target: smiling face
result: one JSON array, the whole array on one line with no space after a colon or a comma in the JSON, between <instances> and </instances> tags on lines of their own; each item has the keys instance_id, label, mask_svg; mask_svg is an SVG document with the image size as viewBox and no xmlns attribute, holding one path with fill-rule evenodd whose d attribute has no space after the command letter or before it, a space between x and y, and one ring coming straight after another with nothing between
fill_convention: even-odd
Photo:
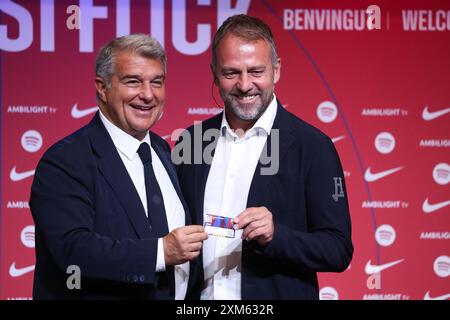
<instances>
[{"instance_id":1,"label":"smiling face","mask_svg":"<svg viewBox=\"0 0 450 320\"><path fill-rule=\"evenodd\" d=\"M217 47L217 66L215 72L216 80L222 100L224 101L227 119L233 129L241 128L245 130L249 129L266 110L272 99L274 91L274 84L279 80L280 72L280 60L278 59L277 64L273 67L270 45L264 40L249 41L233 35L229 34L222 39Z\"/></svg>"},{"instance_id":2,"label":"smiling face","mask_svg":"<svg viewBox=\"0 0 450 320\"><path fill-rule=\"evenodd\" d=\"M130 135L140 140L144 138L147 132L159 119L163 111L165 96L165 76L163 66L159 60L140 56L130 51L125 51L116 54L115 58L114 73L111 78L109 88L106 84L105 80L100 77L96 77L96 86L100 102L100 108L103 114L115 125Z\"/></svg>"}]
</instances>

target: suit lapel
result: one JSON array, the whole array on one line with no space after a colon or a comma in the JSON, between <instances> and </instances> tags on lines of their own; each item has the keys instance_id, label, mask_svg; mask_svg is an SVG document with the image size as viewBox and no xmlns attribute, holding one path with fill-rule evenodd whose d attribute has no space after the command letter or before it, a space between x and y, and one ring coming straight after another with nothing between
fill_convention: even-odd
<instances>
[{"instance_id":1,"label":"suit lapel","mask_svg":"<svg viewBox=\"0 0 450 320\"><path fill-rule=\"evenodd\" d=\"M147 238L151 237L151 233L142 203L133 183L122 161L112 140L102 123L98 113L91 122L90 136L93 148L99 159L99 169L104 177L110 185L121 203L131 222L136 232L140 238Z\"/></svg>"},{"instance_id":2,"label":"suit lapel","mask_svg":"<svg viewBox=\"0 0 450 320\"><path fill-rule=\"evenodd\" d=\"M278 101L277 113L269 136L264 147L263 153L268 154L266 150L272 151L272 143L279 143L279 165L283 163L282 159L286 156L287 152L290 148L291 144L295 141L295 137L291 134L292 130L292 126L287 116L287 113ZM262 175L260 170L264 167L261 162L261 157L254 172L254 173L248 196L247 207L262 206L262 197L264 197L265 191L270 181L276 174L272 175ZM272 133L274 129L279 130L279 139L275 139L275 137ZM274 138L272 142L272 137Z\"/></svg>"}]
</instances>

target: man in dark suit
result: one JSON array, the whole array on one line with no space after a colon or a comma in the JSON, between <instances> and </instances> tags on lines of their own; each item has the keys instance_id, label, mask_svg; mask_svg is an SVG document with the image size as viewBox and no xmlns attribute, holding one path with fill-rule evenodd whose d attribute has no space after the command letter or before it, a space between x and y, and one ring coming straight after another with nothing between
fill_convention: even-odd
<instances>
[{"instance_id":1,"label":"man in dark suit","mask_svg":"<svg viewBox=\"0 0 450 320\"><path fill-rule=\"evenodd\" d=\"M172 154L172 159L176 163L181 186L195 224L203 225L212 215L234 218L236 232L207 227L211 236L204 242L201 256L204 263L197 264L196 283L198 296L202 299L319 299L317 272L342 272L348 267L353 253L350 219L343 173L338 155L331 141L326 135L284 109L274 95L274 86L280 77L281 62L277 54L271 30L263 21L244 15L237 15L227 19L216 33L213 41L211 69L221 97L225 105L223 113L192 127L182 134Z\"/></svg>"},{"instance_id":2,"label":"man in dark suit","mask_svg":"<svg viewBox=\"0 0 450 320\"><path fill-rule=\"evenodd\" d=\"M99 51L96 62L96 91L100 110L89 124L52 146L44 155L37 168L31 191L30 205L36 228L36 265L33 293L34 299L184 299L188 289L189 261L199 256L202 241L208 237L201 226L185 226L189 221L188 210L182 197L175 170L170 158L170 150L167 143L149 130L162 115L165 97L166 56L162 46L154 39L142 33L116 38Z\"/></svg>"}]
</instances>

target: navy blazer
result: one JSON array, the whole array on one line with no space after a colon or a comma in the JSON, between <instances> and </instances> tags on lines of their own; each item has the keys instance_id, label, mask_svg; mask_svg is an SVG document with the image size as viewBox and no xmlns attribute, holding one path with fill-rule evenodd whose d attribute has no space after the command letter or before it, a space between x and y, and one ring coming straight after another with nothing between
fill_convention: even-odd
<instances>
[{"instance_id":1,"label":"navy blazer","mask_svg":"<svg viewBox=\"0 0 450 320\"><path fill-rule=\"evenodd\" d=\"M264 206L272 212L275 227L273 239L266 247L262 247L255 241L243 241L242 262L242 299L318 299L318 284L316 272L340 272L345 270L351 261L353 250L351 238L351 225L343 172L338 155L331 140L324 134L286 110L278 103L277 112L272 129L279 129L279 171L274 175L261 175L261 169L266 161L259 161L254 174L247 201L247 207L257 207ZM191 164L185 162L176 166L184 197L190 209L193 223L203 225L203 209L205 188L210 166L204 160L200 163L194 163L194 150L198 149L202 150L214 148L217 141L217 135L211 139L207 138L202 142L193 135L212 128L220 129L222 114L216 116L188 129L191 136ZM196 261L195 279L196 297L200 295L203 279L203 270L201 261ZM187 151L182 149L184 139L182 135L172 155L173 160L175 151ZM336 188L334 177L342 178L342 189ZM271 150L271 139L267 138L266 149ZM343 190L344 196L332 196Z\"/></svg>"},{"instance_id":2,"label":"navy blazer","mask_svg":"<svg viewBox=\"0 0 450 320\"><path fill-rule=\"evenodd\" d=\"M33 298L40 299L164 299L174 298L174 282L173 267L168 267L165 274L155 272L157 255L157 238L153 235L139 196L110 136L97 113L89 124L58 142L45 152L37 167L31 191L30 206L36 229L36 267L34 277ZM161 160L178 194L186 212L186 225L190 220L187 207L182 197L175 170L170 158L170 151L168 143L150 131L151 145ZM69 265L79 266L81 273L81 289L68 289L66 283L68 277L74 272L66 273ZM166 278L165 284L160 280Z\"/></svg>"}]
</instances>

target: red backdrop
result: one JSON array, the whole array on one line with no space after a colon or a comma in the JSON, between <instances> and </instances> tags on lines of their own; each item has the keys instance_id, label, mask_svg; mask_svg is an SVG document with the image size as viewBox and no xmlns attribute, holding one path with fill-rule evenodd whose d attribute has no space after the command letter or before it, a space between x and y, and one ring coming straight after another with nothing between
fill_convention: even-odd
<instances>
[{"instance_id":1,"label":"red backdrop","mask_svg":"<svg viewBox=\"0 0 450 320\"><path fill-rule=\"evenodd\" d=\"M333 138L345 171L353 227L354 257L350 267L342 274L320 274L321 299L450 299L450 195L449 191L450 171L450 2L446 1L280 1L151 0L11 1L1 0L0 5L1 122L1 236L0 295L2 299L25 299L31 296L34 265L34 227L28 204L33 171L44 151L55 142L88 122L96 104L94 88L94 63L97 50L114 36L137 32L150 33L162 42L168 53L167 99L164 116L152 130L168 139L173 130L191 125L194 121L206 119L220 110L211 95L212 78L209 67L211 38L218 26L229 14L246 13L260 17L272 26L282 60L281 79L276 88L277 95L287 109L320 129ZM66 11L72 3L80 6L81 19L77 20ZM372 3L378 6L380 15L365 13ZM81 30L67 28L79 21ZM378 20L380 29L372 30Z\"/></svg>"}]
</instances>

